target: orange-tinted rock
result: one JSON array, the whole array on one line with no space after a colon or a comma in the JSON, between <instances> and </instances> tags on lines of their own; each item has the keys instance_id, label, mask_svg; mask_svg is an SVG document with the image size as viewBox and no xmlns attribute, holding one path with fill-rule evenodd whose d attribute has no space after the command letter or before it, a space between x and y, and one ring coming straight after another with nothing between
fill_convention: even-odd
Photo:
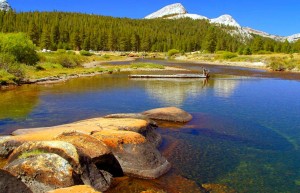
<instances>
[{"instance_id":1,"label":"orange-tinted rock","mask_svg":"<svg viewBox=\"0 0 300 193\"><path fill-rule=\"evenodd\" d=\"M33 141L29 142L26 142L21 145L13 151L13 153L9 156L8 161L9 164L23 155L27 156L44 153L53 153L58 155L68 161L68 162L73 168L77 173L80 173L80 169L79 156L78 156L76 148L70 143L65 142L61 141Z\"/></svg>"},{"instance_id":2,"label":"orange-tinted rock","mask_svg":"<svg viewBox=\"0 0 300 193\"><path fill-rule=\"evenodd\" d=\"M73 186L71 187L58 189L47 192L48 193L102 193L95 190L91 187L87 185L79 185L77 186Z\"/></svg>"},{"instance_id":3,"label":"orange-tinted rock","mask_svg":"<svg viewBox=\"0 0 300 193\"><path fill-rule=\"evenodd\" d=\"M145 137L138 133L129 131L119 131L117 128L113 127L109 127L109 129L104 129L98 132L93 133L93 135L92 136L102 141L108 146L114 148L118 147L119 145L126 144L138 144L143 143L146 141Z\"/></svg>"},{"instance_id":4,"label":"orange-tinted rock","mask_svg":"<svg viewBox=\"0 0 300 193\"><path fill-rule=\"evenodd\" d=\"M236 191L232 189L225 185L219 184L204 184L202 185L208 192L213 193L236 193Z\"/></svg>"},{"instance_id":5,"label":"orange-tinted rock","mask_svg":"<svg viewBox=\"0 0 300 193\"><path fill-rule=\"evenodd\" d=\"M92 159L97 159L102 156L107 155L111 153L111 150L101 141L90 135L88 135L84 133L73 131L69 132L66 132L61 134L54 139L55 140L61 141L68 142L74 145L80 154L88 157Z\"/></svg>"},{"instance_id":6,"label":"orange-tinted rock","mask_svg":"<svg viewBox=\"0 0 300 193\"><path fill-rule=\"evenodd\" d=\"M16 177L11 174L8 172L0 169L0 192L3 193L32 193L32 191L27 187L25 183L24 183Z\"/></svg>"},{"instance_id":7,"label":"orange-tinted rock","mask_svg":"<svg viewBox=\"0 0 300 193\"><path fill-rule=\"evenodd\" d=\"M32 129L22 129L14 131L12 134L16 136L12 139L19 141L35 141L52 140L62 133L70 132L75 131L87 134L88 135L96 131L100 131L106 128L110 128L115 130L119 130L139 132L146 129L149 123L145 120L128 118L94 118L73 123L62 125L51 127L40 128Z\"/></svg>"},{"instance_id":8,"label":"orange-tinted rock","mask_svg":"<svg viewBox=\"0 0 300 193\"><path fill-rule=\"evenodd\" d=\"M17 159L5 166L4 169L9 172L13 175L18 177L34 192L44 192L58 188L68 187L76 184L73 178L73 171L72 167L68 162L68 161L59 156L55 154L47 153L42 154L34 155L20 159Z\"/></svg>"},{"instance_id":9,"label":"orange-tinted rock","mask_svg":"<svg viewBox=\"0 0 300 193\"><path fill-rule=\"evenodd\" d=\"M183 110L176 107L168 107L164 108L160 108L154 109L141 113L151 119L157 120L161 120L175 122L187 122L191 120L192 119L192 115Z\"/></svg>"}]
</instances>

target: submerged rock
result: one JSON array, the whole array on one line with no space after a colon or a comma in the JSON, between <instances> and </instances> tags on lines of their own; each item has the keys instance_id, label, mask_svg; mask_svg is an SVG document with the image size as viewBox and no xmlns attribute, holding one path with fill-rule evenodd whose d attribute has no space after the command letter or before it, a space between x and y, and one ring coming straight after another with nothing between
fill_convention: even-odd
<instances>
[{"instance_id":1,"label":"submerged rock","mask_svg":"<svg viewBox=\"0 0 300 193\"><path fill-rule=\"evenodd\" d=\"M99 132L94 133L93 136L98 139L103 141L105 143L112 149L113 153L119 162L123 170L126 174L141 178L149 179L153 179L158 177L162 175L167 172L170 168L170 164L150 142L146 141L145 137L140 134L134 132L126 131L103 130Z\"/></svg>"},{"instance_id":2,"label":"submerged rock","mask_svg":"<svg viewBox=\"0 0 300 193\"><path fill-rule=\"evenodd\" d=\"M176 107L168 107L164 108L160 108L154 109L141 113L151 119L158 120L170 121L175 122L187 122L191 120L192 119L192 115L183 110Z\"/></svg>"},{"instance_id":3,"label":"submerged rock","mask_svg":"<svg viewBox=\"0 0 300 193\"><path fill-rule=\"evenodd\" d=\"M102 193L97 191L96 191L91 187L87 185L76 185L78 186L73 186L71 187L58 189L46 192L49 193Z\"/></svg>"},{"instance_id":4,"label":"submerged rock","mask_svg":"<svg viewBox=\"0 0 300 193\"><path fill-rule=\"evenodd\" d=\"M16 159L4 167L4 169L20 179L35 193L40 193L58 188L68 187L76 184L76 179L73 175L73 170L72 166L68 162L68 161L58 155L51 153L42 153L44 154L32 155L27 157Z\"/></svg>"},{"instance_id":5,"label":"submerged rock","mask_svg":"<svg viewBox=\"0 0 300 193\"><path fill-rule=\"evenodd\" d=\"M32 193L32 191L27 187L25 183L24 183L16 177L11 174L8 172L0 169L0 192L3 193Z\"/></svg>"}]
</instances>

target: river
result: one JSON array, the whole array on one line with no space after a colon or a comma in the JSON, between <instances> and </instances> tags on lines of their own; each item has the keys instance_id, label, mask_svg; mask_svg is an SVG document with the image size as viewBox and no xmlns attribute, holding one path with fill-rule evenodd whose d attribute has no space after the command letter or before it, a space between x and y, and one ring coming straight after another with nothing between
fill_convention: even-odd
<instances>
[{"instance_id":1,"label":"river","mask_svg":"<svg viewBox=\"0 0 300 193\"><path fill-rule=\"evenodd\" d=\"M57 125L113 113L124 113L139 112L158 107L175 106L190 112L194 117L192 121L185 125L166 125L159 128L159 132L164 136L164 142L161 148L163 152L172 152L166 155L176 172L182 176L199 184L208 183L224 184L240 192L300 192L300 81L300 74L294 73L273 73L262 70L233 67L206 65L178 62L155 61L159 63L173 65L201 71L200 65L210 69L212 76L208 81L196 79L128 79L128 73L121 73L73 79L63 83L44 85L25 85L13 90L0 91L0 134L8 134L17 128L26 128ZM176 141L176 147L170 150L169 146Z\"/></svg>"}]
</instances>

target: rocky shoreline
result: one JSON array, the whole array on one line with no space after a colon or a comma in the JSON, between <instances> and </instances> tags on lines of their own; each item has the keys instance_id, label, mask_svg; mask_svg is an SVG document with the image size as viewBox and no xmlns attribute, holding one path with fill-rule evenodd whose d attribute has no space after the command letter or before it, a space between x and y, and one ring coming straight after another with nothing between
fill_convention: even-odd
<instances>
[{"instance_id":1,"label":"rocky shoreline","mask_svg":"<svg viewBox=\"0 0 300 193\"><path fill-rule=\"evenodd\" d=\"M22 129L14 131L12 135L0 137L0 157L7 159L7 163L0 171L0 192L31 192L35 193L46 192L69 192L76 189L84 189L84 192L88 192L105 191L109 189L115 177L120 177L125 175L143 179L155 179L169 171L171 165L161 153L157 149L162 141L161 136L155 131L157 127L155 120L161 120L175 122L189 122L193 117L188 113L175 107L155 109L137 114L116 114L103 117L90 119L68 124L51 127L30 129Z\"/></svg>"}]
</instances>

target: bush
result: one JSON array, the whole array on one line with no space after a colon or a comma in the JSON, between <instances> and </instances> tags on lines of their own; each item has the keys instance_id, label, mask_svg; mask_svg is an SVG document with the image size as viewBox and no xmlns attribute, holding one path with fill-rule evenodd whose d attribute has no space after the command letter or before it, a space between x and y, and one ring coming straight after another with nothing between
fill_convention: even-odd
<instances>
[{"instance_id":1,"label":"bush","mask_svg":"<svg viewBox=\"0 0 300 193\"><path fill-rule=\"evenodd\" d=\"M0 53L0 68L2 76L0 79L1 79L1 84L6 83L10 83L15 82L19 80L24 77L24 71L21 64L20 64L15 61L15 57L7 53Z\"/></svg>"},{"instance_id":2,"label":"bush","mask_svg":"<svg viewBox=\"0 0 300 193\"><path fill-rule=\"evenodd\" d=\"M13 75L9 73L5 70L4 69L0 69L0 85L5 85L13 83L15 83L16 79L17 78Z\"/></svg>"},{"instance_id":3,"label":"bush","mask_svg":"<svg viewBox=\"0 0 300 193\"><path fill-rule=\"evenodd\" d=\"M35 65L39 60L38 54L35 50L36 48L32 41L24 34L22 33L10 34L6 34L0 33L0 52L9 54L15 57L16 62L24 63L28 65Z\"/></svg>"},{"instance_id":4,"label":"bush","mask_svg":"<svg viewBox=\"0 0 300 193\"><path fill-rule=\"evenodd\" d=\"M72 67L80 66L81 62L82 62L79 56L70 54L62 54L58 55L54 60L54 64L55 63L61 64L63 67L70 68L74 68Z\"/></svg>"},{"instance_id":5,"label":"bush","mask_svg":"<svg viewBox=\"0 0 300 193\"><path fill-rule=\"evenodd\" d=\"M285 59L277 57L271 57L269 60L268 64L267 66L273 70L276 71L282 71L286 70L287 61Z\"/></svg>"},{"instance_id":6,"label":"bush","mask_svg":"<svg viewBox=\"0 0 300 193\"><path fill-rule=\"evenodd\" d=\"M58 54L65 54L66 52L66 50L64 49L59 49L55 52Z\"/></svg>"},{"instance_id":7,"label":"bush","mask_svg":"<svg viewBox=\"0 0 300 193\"><path fill-rule=\"evenodd\" d=\"M181 52L180 51L176 49L172 49L168 51L168 55L169 57L177 54Z\"/></svg>"},{"instance_id":8,"label":"bush","mask_svg":"<svg viewBox=\"0 0 300 193\"><path fill-rule=\"evenodd\" d=\"M80 55L85 56L91 56L94 54L90 52L85 50L81 50L80 53Z\"/></svg>"},{"instance_id":9,"label":"bush","mask_svg":"<svg viewBox=\"0 0 300 193\"><path fill-rule=\"evenodd\" d=\"M234 58L238 56L236 53L229 52L225 52L222 54L222 58L225 59L230 59Z\"/></svg>"}]
</instances>

